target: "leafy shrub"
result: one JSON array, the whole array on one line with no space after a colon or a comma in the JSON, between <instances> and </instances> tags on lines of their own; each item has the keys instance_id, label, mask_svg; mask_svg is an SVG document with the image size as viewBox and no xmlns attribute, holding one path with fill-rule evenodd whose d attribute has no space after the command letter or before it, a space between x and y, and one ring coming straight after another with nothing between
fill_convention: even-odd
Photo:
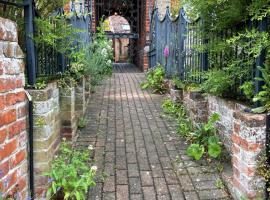
<instances>
[{"instance_id":1,"label":"leafy shrub","mask_svg":"<svg viewBox=\"0 0 270 200\"><path fill-rule=\"evenodd\" d=\"M203 145L197 144L192 144L188 147L187 152L187 154L192 157L193 157L197 160L200 160L201 159L203 155L205 150Z\"/></svg>"},{"instance_id":2,"label":"leafy shrub","mask_svg":"<svg viewBox=\"0 0 270 200\"><path fill-rule=\"evenodd\" d=\"M189 118L187 116L186 111L183 105L174 102L170 99L165 99L162 104L162 108L164 113L169 114L175 117L176 118L178 123L177 132L181 135L185 137L188 137L188 135L192 130L193 125Z\"/></svg>"},{"instance_id":3,"label":"leafy shrub","mask_svg":"<svg viewBox=\"0 0 270 200\"><path fill-rule=\"evenodd\" d=\"M221 155L222 147L219 138L216 133L216 129L214 125L219 119L219 115L215 113L210 118L207 123L201 123L196 125L196 129L195 130L191 135L191 139L192 143L188 149L188 154L198 160L202 157L205 150L206 150L209 156L213 158L217 158Z\"/></svg>"},{"instance_id":4,"label":"leafy shrub","mask_svg":"<svg viewBox=\"0 0 270 200\"><path fill-rule=\"evenodd\" d=\"M243 92L247 99L252 100L254 96L255 86L253 82L251 81L246 81L245 83L240 86L240 88Z\"/></svg>"},{"instance_id":5,"label":"leafy shrub","mask_svg":"<svg viewBox=\"0 0 270 200\"><path fill-rule=\"evenodd\" d=\"M255 102L259 102L263 105L259 107L252 110L255 113L262 113L270 110L270 70L267 66L266 68L259 67L262 73L262 77L264 78L260 79L258 78L259 81L264 81L265 84L263 86L261 91L256 95L255 96L253 100Z\"/></svg>"},{"instance_id":6,"label":"leafy shrub","mask_svg":"<svg viewBox=\"0 0 270 200\"><path fill-rule=\"evenodd\" d=\"M77 150L71 147L68 143L64 141L61 145L59 155L55 157L52 163L52 167L50 171L44 174L48 178L49 188L47 192L47 197L51 199L67 199L72 200L70 199L84 200L87 192L89 188L95 185L94 179L96 174L97 167L95 166L90 167L91 162L90 158L91 148L84 150Z\"/></svg>"},{"instance_id":7,"label":"leafy shrub","mask_svg":"<svg viewBox=\"0 0 270 200\"><path fill-rule=\"evenodd\" d=\"M112 41L108 40L105 33L105 27L106 25L103 21L100 26L97 28L97 32L94 38L94 40L92 44L88 47L86 55L84 62L86 66L85 73L91 76L91 83L93 86L97 85L107 76L113 75L112 74L113 54Z\"/></svg>"},{"instance_id":8,"label":"leafy shrub","mask_svg":"<svg viewBox=\"0 0 270 200\"><path fill-rule=\"evenodd\" d=\"M230 76L223 70L218 70L214 69L206 72L204 76L205 81L200 85L201 90L208 93L219 96L221 96L226 93L228 93L228 92L232 85L232 81Z\"/></svg>"},{"instance_id":9,"label":"leafy shrub","mask_svg":"<svg viewBox=\"0 0 270 200\"><path fill-rule=\"evenodd\" d=\"M209 156L214 159L219 158L222 152L222 145L218 136L215 124L220 118L219 114L214 113L209 119L207 123L193 124L187 114L186 110L183 105L176 103L169 99L165 99L162 104L162 107L164 112L173 116L176 118L178 123L177 132L182 136L190 143L191 143L187 150L187 155L191 156L197 160L200 160L205 153Z\"/></svg>"},{"instance_id":10,"label":"leafy shrub","mask_svg":"<svg viewBox=\"0 0 270 200\"><path fill-rule=\"evenodd\" d=\"M162 104L162 108L165 113L168 114L175 114L173 115L177 114L180 108L180 105L175 103L170 99L165 99Z\"/></svg>"},{"instance_id":11,"label":"leafy shrub","mask_svg":"<svg viewBox=\"0 0 270 200\"><path fill-rule=\"evenodd\" d=\"M147 81L141 84L141 88L143 89L147 89L148 88L152 89L154 93L158 93L163 94L167 89L164 78L165 78L165 70L163 66L159 64L157 66L152 69L151 69L147 72L146 77Z\"/></svg>"}]
</instances>

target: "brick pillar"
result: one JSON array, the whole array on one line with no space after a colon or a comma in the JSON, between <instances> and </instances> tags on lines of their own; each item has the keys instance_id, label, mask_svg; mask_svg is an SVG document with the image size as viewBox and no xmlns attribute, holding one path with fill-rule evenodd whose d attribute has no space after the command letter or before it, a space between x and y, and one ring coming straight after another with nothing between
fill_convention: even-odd
<instances>
[{"instance_id":1,"label":"brick pillar","mask_svg":"<svg viewBox=\"0 0 270 200\"><path fill-rule=\"evenodd\" d=\"M183 91L183 103L185 106L185 107L189 109L189 114L192 120L196 122L197 123L203 123L207 122L208 116L208 105L207 107L208 102L206 97L200 92L194 91Z\"/></svg>"},{"instance_id":2,"label":"brick pillar","mask_svg":"<svg viewBox=\"0 0 270 200\"><path fill-rule=\"evenodd\" d=\"M70 140L74 140L76 137L77 126L77 122L75 108L75 87L73 86L68 87L70 88L60 88L60 100L61 120L61 131L62 137L64 137Z\"/></svg>"},{"instance_id":3,"label":"brick pillar","mask_svg":"<svg viewBox=\"0 0 270 200\"><path fill-rule=\"evenodd\" d=\"M75 90L75 109L76 111L77 119L84 116L86 109L86 92L85 88L86 84L86 80L85 77L82 77L78 84L76 85Z\"/></svg>"},{"instance_id":4,"label":"brick pillar","mask_svg":"<svg viewBox=\"0 0 270 200\"><path fill-rule=\"evenodd\" d=\"M265 115L260 115L245 113L238 111L234 112L234 128L232 136L233 145L232 150L233 180L233 190L236 190L232 193L236 195L236 199L244 198L249 199L261 199L263 194L264 187L265 185L262 179L256 175L257 159L259 154L263 151L264 147L265 139Z\"/></svg>"},{"instance_id":5,"label":"brick pillar","mask_svg":"<svg viewBox=\"0 0 270 200\"><path fill-rule=\"evenodd\" d=\"M87 105L91 96L91 77L90 76L86 76L85 79L85 91L86 95L85 93L86 97L86 105Z\"/></svg>"},{"instance_id":6,"label":"brick pillar","mask_svg":"<svg viewBox=\"0 0 270 200\"><path fill-rule=\"evenodd\" d=\"M32 97L34 108L33 112L34 120L34 131L33 135L34 139L34 167L35 175L34 173L35 181L35 195L38 197L42 197L45 193L48 185L47 182L47 178L43 176L44 172L48 171L51 166L51 162L58 148L60 141L60 116L59 93L59 89L56 82L47 84L49 85L46 88L41 90L28 90Z\"/></svg>"},{"instance_id":7,"label":"brick pillar","mask_svg":"<svg viewBox=\"0 0 270 200\"><path fill-rule=\"evenodd\" d=\"M27 122L27 101L24 89L25 80L24 79L24 68L23 53L18 44L17 25L13 22L6 19L0 18L0 190L3 194L3 196L10 195L16 195L20 199L26 199L28 188L28 175L27 168L28 170L27 153L27 134L26 130Z\"/></svg>"}]
</instances>

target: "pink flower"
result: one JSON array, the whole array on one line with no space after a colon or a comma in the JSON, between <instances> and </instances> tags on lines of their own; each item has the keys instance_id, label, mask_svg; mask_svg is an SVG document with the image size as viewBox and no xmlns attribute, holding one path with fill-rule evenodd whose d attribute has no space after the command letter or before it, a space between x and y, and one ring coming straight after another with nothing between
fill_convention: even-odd
<instances>
[{"instance_id":1,"label":"pink flower","mask_svg":"<svg viewBox=\"0 0 270 200\"><path fill-rule=\"evenodd\" d=\"M163 55L167 58L169 57L169 49L167 45L164 49Z\"/></svg>"}]
</instances>

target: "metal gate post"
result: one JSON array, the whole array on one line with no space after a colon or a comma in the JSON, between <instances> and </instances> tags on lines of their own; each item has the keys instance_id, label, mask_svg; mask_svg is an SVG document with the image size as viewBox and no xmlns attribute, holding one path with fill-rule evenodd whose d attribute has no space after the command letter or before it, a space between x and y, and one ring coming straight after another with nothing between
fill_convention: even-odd
<instances>
[{"instance_id":1,"label":"metal gate post","mask_svg":"<svg viewBox=\"0 0 270 200\"><path fill-rule=\"evenodd\" d=\"M25 35L27 58L26 57L27 66L28 84L30 85L34 85L36 82L36 59L34 42L32 37L34 36L34 20L33 1L31 0L24 0L24 6L25 4L24 11L25 31Z\"/></svg>"},{"instance_id":2,"label":"metal gate post","mask_svg":"<svg viewBox=\"0 0 270 200\"><path fill-rule=\"evenodd\" d=\"M25 35L26 49L27 55L26 60L27 64L27 68L28 84L33 86L36 82L36 54L34 42L32 37L34 36L34 12L33 1L31 0L24 0L24 13L25 31ZM34 162L33 153L34 155L33 148L33 103L30 99L29 102L29 179L31 200L35 198L34 189Z\"/></svg>"}]
</instances>

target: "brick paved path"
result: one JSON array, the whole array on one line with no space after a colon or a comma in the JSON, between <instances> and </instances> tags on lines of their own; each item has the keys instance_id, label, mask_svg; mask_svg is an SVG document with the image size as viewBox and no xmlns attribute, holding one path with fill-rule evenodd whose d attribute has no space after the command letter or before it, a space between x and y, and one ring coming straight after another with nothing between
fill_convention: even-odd
<instances>
[{"instance_id":1,"label":"brick paved path","mask_svg":"<svg viewBox=\"0 0 270 200\"><path fill-rule=\"evenodd\" d=\"M87 146L92 143L95 147L95 152L94 157L98 167L99 173L99 179L96 187L90 190L88 200L115 200L139 200L143 199L150 200L159 199L165 200L170 199L177 200L188 199L192 200L201 199L229 199L227 194L221 189L217 189L215 185L218 176L214 169L208 166L203 162L197 163L191 160L186 154L186 150L187 146L183 140L175 134L175 122L164 116L160 107L163 96L158 95L154 95L140 89L139 84L144 78L144 74L139 72L136 68L129 66L119 65L115 67L115 72L112 77L99 87L89 103L87 114L88 125L80 134L78 141L79 145Z\"/></svg>"}]
</instances>

